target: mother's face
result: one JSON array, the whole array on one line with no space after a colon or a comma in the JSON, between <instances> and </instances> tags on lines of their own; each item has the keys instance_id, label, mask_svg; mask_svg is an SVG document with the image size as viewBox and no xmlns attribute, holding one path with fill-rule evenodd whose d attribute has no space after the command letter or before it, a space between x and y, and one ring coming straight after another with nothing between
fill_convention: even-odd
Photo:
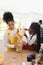
<instances>
[{"instance_id":1,"label":"mother's face","mask_svg":"<svg viewBox=\"0 0 43 65\"><path fill-rule=\"evenodd\" d=\"M10 30L14 29L14 23L15 22L12 21L8 22L9 29L12 29Z\"/></svg>"}]
</instances>

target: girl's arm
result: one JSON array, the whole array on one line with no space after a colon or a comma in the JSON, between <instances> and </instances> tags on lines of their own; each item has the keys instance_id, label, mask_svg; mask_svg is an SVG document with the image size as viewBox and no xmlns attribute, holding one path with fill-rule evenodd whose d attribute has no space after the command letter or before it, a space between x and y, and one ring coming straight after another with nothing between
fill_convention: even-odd
<instances>
[{"instance_id":1,"label":"girl's arm","mask_svg":"<svg viewBox=\"0 0 43 65\"><path fill-rule=\"evenodd\" d=\"M28 45L36 44L35 43L35 42L37 39L37 35L34 35L31 39L27 38Z\"/></svg>"}]
</instances>

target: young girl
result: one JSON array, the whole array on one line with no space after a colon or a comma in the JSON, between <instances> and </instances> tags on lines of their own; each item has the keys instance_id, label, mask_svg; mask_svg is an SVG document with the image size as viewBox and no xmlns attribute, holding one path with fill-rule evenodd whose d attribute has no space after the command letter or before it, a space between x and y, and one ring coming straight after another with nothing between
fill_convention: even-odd
<instances>
[{"instance_id":1,"label":"young girl","mask_svg":"<svg viewBox=\"0 0 43 65\"><path fill-rule=\"evenodd\" d=\"M18 31L15 27L14 24L14 20L13 16L11 12L5 12L3 16L3 20L7 23L8 27L8 29L5 34L5 45L7 46L8 50L11 49L17 48L16 47L17 43L16 45L17 40L16 35Z\"/></svg>"},{"instance_id":2,"label":"young girl","mask_svg":"<svg viewBox=\"0 0 43 65\"><path fill-rule=\"evenodd\" d=\"M39 52L40 46L40 25L38 23L34 22L33 22L30 27L28 31L30 35L30 37L29 39L27 35L25 35L27 39L27 44L25 43L23 43L25 49L32 50L30 51L35 51Z\"/></svg>"}]
</instances>

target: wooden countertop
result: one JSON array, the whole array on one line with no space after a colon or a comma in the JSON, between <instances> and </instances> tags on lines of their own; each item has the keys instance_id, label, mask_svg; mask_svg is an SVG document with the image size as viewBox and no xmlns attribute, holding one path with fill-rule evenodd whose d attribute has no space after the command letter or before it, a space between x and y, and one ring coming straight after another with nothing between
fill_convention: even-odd
<instances>
[{"instance_id":1,"label":"wooden countertop","mask_svg":"<svg viewBox=\"0 0 43 65\"><path fill-rule=\"evenodd\" d=\"M6 51L4 54L5 58L4 56L4 65L22 65L20 64L16 64L19 63L26 62L27 63L27 55L29 55L33 53L32 51L24 50L23 49L22 53L18 53L15 51L11 51L13 50L9 51ZM39 54L35 52L36 56L36 59L34 60L38 60L39 58ZM29 64L25 64L27 65Z\"/></svg>"}]
</instances>

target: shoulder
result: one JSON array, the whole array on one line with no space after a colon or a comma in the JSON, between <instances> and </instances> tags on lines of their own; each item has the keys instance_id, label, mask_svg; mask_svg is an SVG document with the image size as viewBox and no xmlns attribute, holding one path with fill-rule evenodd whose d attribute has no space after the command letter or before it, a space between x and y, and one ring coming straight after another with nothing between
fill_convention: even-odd
<instances>
[{"instance_id":1,"label":"shoulder","mask_svg":"<svg viewBox=\"0 0 43 65\"><path fill-rule=\"evenodd\" d=\"M19 30L18 28L17 28L14 29L18 34Z\"/></svg>"},{"instance_id":2,"label":"shoulder","mask_svg":"<svg viewBox=\"0 0 43 65\"><path fill-rule=\"evenodd\" d=\"M11 32L7 29L4 34L5 35L11 34L9 33Z\"/></svg>"},{"instance_id":3,"label":"shoulder","mask_svg":"<svg viewBox=\"0 0 43 65\"><path fill-rule=\"evenodd\" d=\"M37 34L33 35L36 36L37 36Z\"/></svg>"},{"instance_id":4,"label":"shoulder","mask_svg":"<svg viewBox=\"0 0 43 65\"><path fill-rule=\"evenodd\" d=\"M37 34L36 34L31 37L35 39L37 38Z\"/></svg>"}]
</instances>

